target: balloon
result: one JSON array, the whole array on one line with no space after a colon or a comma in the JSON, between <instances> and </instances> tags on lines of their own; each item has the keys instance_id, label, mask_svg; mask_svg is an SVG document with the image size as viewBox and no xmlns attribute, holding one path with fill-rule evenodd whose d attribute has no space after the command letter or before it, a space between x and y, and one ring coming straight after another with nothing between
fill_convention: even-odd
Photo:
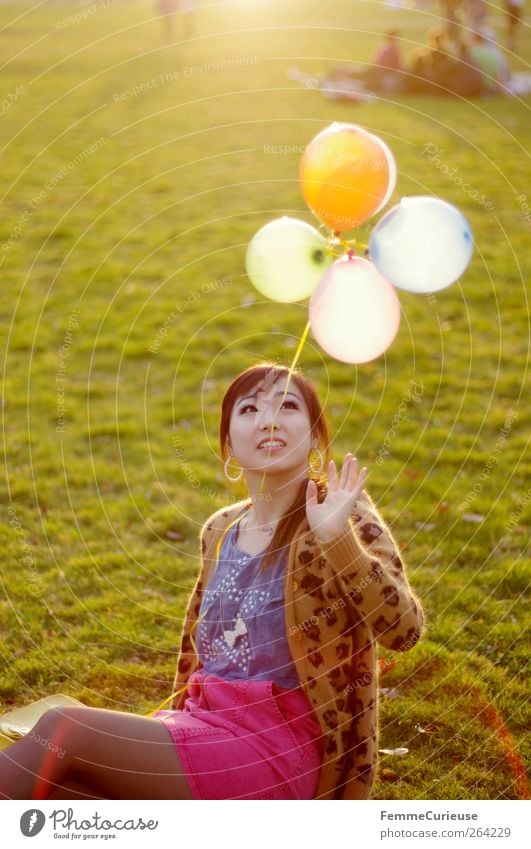
<instances>
[{"instance_id":1,"label":"balloon","mask_svg":"<svg viewBox=\"0 0 531 849\"><path fill-rule=\"evenodd\" d=\"M327 240L313 227L305 222L285 216L268 223L256 233L249 244L246 256L246 270L251 281L258 291L274 300L284 302L293 302L309 297L328 266L333 262L333 256L329 253Z\"/></svg>"},{"instance_id":2,"label":"balloon","mask_svg":"<svg viewBox=\"0 0 531 849\"><path fill-rule=\"evenodd\" d=\"M328 354L338 360L349 363L363 363L373 360L388 348L397 333L400 321L400 303L395 290L369 261L360 257L345 255L333 263L326 272L312 295L310 303L310 323L313 335Z\"/></svg>"},{"instance_id":3,"label":"balloon","mask_svg":"<svg viewBox=\"0 0 531 849\"><path fill-rule=\"evenodd\" d=\"M355 228L383 208L394 190L396 179L396 165L391 151L383 141L357 125L335 122L318 134L308 145L302 157L300 168L300 177L303 194L307 203L319 220L337 232Z\"/></svg>"},{"instance_id":4,"label":"balloon","mask_svg":"<svg viewBox=\"0 0 531 849\"><path fill-rule=\"evenodd\" d=\"M402 289L417 293L435 292L453 283L463 272L469 264L473 250L473 239L470 227L466 219L456 207L440 199L427 196L417 196L403 199L381 219L372 231L369 241L369 251L372 262L391 283Z\"/></svg>"}]
</instances>

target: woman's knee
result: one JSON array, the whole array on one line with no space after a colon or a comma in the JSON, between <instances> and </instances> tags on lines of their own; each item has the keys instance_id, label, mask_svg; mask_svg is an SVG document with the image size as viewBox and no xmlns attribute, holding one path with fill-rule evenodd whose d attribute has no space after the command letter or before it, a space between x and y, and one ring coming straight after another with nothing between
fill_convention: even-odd
<instances>
[{"instance_id":1,"label":"woman's knee","mask_svg":"<svg viewBox=\"0 0 531 849\"><path fill-rule=\"evenodd\" d=\"M39 744L49 752L57 755L60 760L65 759L65 765L69 758L64 756L75 747L75 742L79 737L85 721L80 713L90 709L73 707L54 707L45 712L27 735L27 739Z\"/></svg>"},{"instance_id":2,"label":"woman's knee","mask_svg":"<svg viewBox=\"0 0 531 849\"><path fill-rule=\"evenodd\" d=\"M37 733L42 736L45 735L53 734L63 718L60 708L50 708L42 715L30 731L27 736L31 738L35 734Z\"/></svg>"},{"instance_id":3,"label":"woman's knee","mask_svg":"<svg viewBox=\"0 0 531 849\"><path fill-rule=\"evenodd\" d=\"M63 727L70 723L75 717L75 711L79 710L78 708L64 707L54 707L47 710L40 718L31 731L35 732L53 734Z\"/></svg>"}]
</instances>

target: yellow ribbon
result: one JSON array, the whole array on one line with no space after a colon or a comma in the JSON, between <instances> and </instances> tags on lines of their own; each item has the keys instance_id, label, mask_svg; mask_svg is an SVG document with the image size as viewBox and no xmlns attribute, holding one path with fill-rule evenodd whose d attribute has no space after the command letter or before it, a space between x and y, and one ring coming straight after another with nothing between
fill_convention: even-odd
<instances>
[{"instance_id":1,"label":"yellow ribbon","mask_svg":"<svg viewBox=\"0 0 531 849\"><path fill-rule=\"evenodd\" d=\"M219 556L222 544L228 532L251 508L250 505L246 511L237 516L234 520L227 525L219 539L216 546L216 565L214 571L219 561ZM176 696L187 690L188 685L186 685L173 693L154 709L146 714L148 717L160 710L168 703L172 701ZM196 659L198 660L199 656L198 650L192 633L202 620L208 611L207 609L192 625L189 636Z\"/></svg>"},{"instance_id":2,"label":"yellow ribbon","mask_svg":"<svg viewBox=\"0 0 531 849\"><path fill-rule=\"evenodd\" d=\"M308 322L304 330L295 353L292 363L289 369L283 396L279 406L279 410L286 396L291 378L310 330L310 322ZM245 512L238 516L225 528L216 546L216 569L219 559L219 555L222 544L225 537L228 532L245 514ZM188 685L185 685L177 691L173 693L158 706L153 710L146 714L147 717L152 716L175 698L183 692L187 690ZM196 644L192 635L192 631L198 626L208 611L205 611L194 623L191 628L189 636L197 660L198 658L198 652ZM260 493L265 480L265 471L258 489ZM271 439L273 434L274 419L271 426ZM247 512L252 508L247 507Z\"/></svg>"}]
</instances>

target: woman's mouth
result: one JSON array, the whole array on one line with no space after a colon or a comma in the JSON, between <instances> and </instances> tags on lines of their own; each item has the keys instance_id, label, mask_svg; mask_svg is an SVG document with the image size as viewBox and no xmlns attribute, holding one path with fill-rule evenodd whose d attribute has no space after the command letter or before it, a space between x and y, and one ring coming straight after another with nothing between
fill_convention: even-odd
<instances>
[{"instance_id":1,"label":"woman's mouth","mask_svg":"<svg viewBox=\"0 0 531 849\"><path fill-rule=\"evenodd\" d=\"M259 451L265 449L272 451L276 451L282 449L286 445L284 441L280 439L267 439L259 443L257 447Z\"/></svg>"}]
</instances>

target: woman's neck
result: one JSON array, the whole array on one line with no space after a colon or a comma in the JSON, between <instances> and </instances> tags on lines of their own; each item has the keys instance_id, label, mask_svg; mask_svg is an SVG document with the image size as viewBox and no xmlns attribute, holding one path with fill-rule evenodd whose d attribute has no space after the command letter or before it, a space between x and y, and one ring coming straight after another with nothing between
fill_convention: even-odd
<instances>
[{"instance_id":1,"label":"woman's neck","mask_svg":"<svg viewBox=\"0 0 531 849\"><path fill-rule=\"evenodd\" d=\"M307 479L307 471L305 468L299 475L295 476L291 473L289 478L278 475L272 476L266 476L262 473L248 473L246 477L249 494L252 504L252 517L257 527L270 525L275 523L284 516L292 504L298 492L303 481Z\"/></svg>"}]
</instances>

